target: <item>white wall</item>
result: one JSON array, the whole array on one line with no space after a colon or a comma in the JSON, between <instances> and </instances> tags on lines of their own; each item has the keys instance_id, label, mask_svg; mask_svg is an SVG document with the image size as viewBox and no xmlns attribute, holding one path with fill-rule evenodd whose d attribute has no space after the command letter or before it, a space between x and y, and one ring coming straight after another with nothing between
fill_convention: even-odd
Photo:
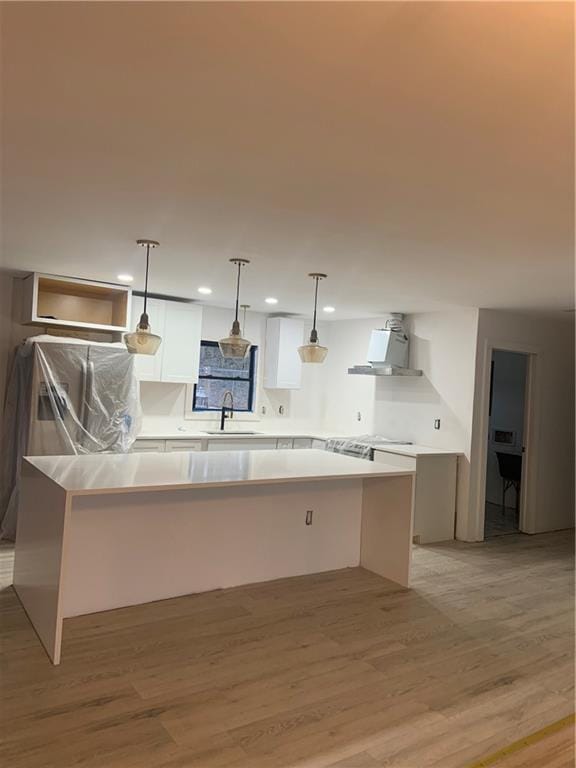
<instances>
[{"instance_id":1,"label":"white wall","mask_svg":"<svg viewBox=\"0 0 576 768\"><path fill-rule=\"evenodd\" d=\"M330 323L328 338L329 353L324 366L325 380L324 391L323 428L336 434L380 434L387 437L410 440L414 443L454 449L463 453L459 463L458 514L467 514L469 491L469 467L472 427L478 310L465 309L457 311L415 314L406 318L406 326L411 336L410 366L424 371L421 378L401 377L376 377L347 374L347 368L355 364L365 364L370 333L373 328L383 327L385 318L353 321L338 321ZM434 421L440 418L441 430L434 430ZM356 420L359 412L362 420Z\"/></svg>"},{"instance_id":2,"label":"white wall","mask_svg":"<svg viewBox=\"0 0 576 768\"><path fill-rule=\"evenodd\" d=\"M499 350L495 350L492 357L494 366L492 393L492 408L490 416L490 429L487 450L486 500L496 504L501 504L502 494L502 480L499 472L496 451L521 455L523 442L525 393L528 357L526 355ZM516 439L515 445L510 446L494 443L493 438L494 430L514 431ZM516 504L515 491L509 491L506 498L507 505L512 507Z\"/></svg>"},{"instance_id":3,"label":"white wall","mask_svg":"<svg viewBox=\"0 0 576 768\"><path fill-rule=\"evenodd\" d=\"M477 383L474 404L470 489L471 501L469 517L458 521L458 537L468 540L482 540L483 526L489 386L489 366L493 348L530 353L529 372L530 389L527 395L531 414L530 418L531 430L525 437L527 451L525 455L524 478L528 501L524 531L531 533L572 527L574 523L574 327L571 316L554 319L538 316L491 310L480 310L476 367Z\"/></svg>"},{"instance_id":4,"label":"white wall","mask_svg":"<svg viewBox=\"0 0 576 768\"><path fill-rule=\"evenodd\" d=\"M370 331L383 323L378 320L348 320L329 322L329 328L320 335L320 342L328 347L328 354L325 361L321 366L323 378L322 428L336 435L359 435L374 433L375 381L373 377L348 375L348 367L357 364L365 364ZM357 421L359 412L362 420Z\"/></svg>"},{"instance_id":5,"label":"white wall","mask_svg":"<svg viewBox=\"0 0 576 768\"><path fill-rule=\"evenodd\" d=\"M236 422L247 421L252 422L245 428L258 430L259 426L266 429L319 429L322 397L321 366L304 366L302 373L302 387L298 390L271 390L263 388L263 360L267 317L264 313L248 312L246 318L245 336L258 348L256 407L254 414L235 414ZM189 429L218 427L219 415L208 416L204 413L192 414L190 401L191 389L183 385L142 382L141 387L143 414L143 432L172 431L182 427ZM231 310L205 306L203 310L202 329L202 339L216 341L229 334L233 317ZM280 405L284 411L283 415L279 414Z\"/></svg>"}]
</instances>

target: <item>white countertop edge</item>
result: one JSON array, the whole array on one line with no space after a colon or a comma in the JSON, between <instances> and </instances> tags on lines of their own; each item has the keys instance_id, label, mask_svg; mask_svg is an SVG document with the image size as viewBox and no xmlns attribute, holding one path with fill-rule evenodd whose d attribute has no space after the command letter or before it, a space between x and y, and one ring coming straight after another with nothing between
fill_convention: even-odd
<instances>
[{"instance_id":1,"label":"white countertop edge","mask_svg":"<svg viewBox=\"0 0 576 768\"><path fill-rule=\"evenodd\" d=\"M335 470L330 472L322 469L310 474L303 474L298 470L287 468L284 475L275 474L275 469L269 470L270 474L266 476L266 469L261 470L264 476L229 478L209 480L171 480L126 486L115 485L96 487L71 487L42 467L46 460L68 458L71 464L89 456L71 456L67 457L23 457L25 461L49 480L59 486L69 496L104 495L175 490L203 489L258 485L277 485L334 480L358 480L416 475L413 469L403 469L390 465L368 462L364 462L368 467L352 471ZM117 458L128 458L139 457L140 461L149 462L155 456L172 457L175 462L188 458L206 463L221 461L228 454L237 458L241 455L258 460L265 454L279 454L275 449L270 451L241 451L206 453L200 454L196 451L185 451L172 454L106 454ZM311 449L294 452L300 460L305 452L326 455L324 451ZM337 454L326 454L338 459L346 458L355 463L360 461L353 457L343 457ZM281 452L289 456L292 451Z\"/></svg>"},{"instance_id":2,"label":"white countertop edge","mask_svg":"<svg viewBox=\"0 0 576 768\"><path fill-rule=\"evenodd\" d=\"M376 451L386 453L392 453L413 458L418 458L422 456L453 456L457 457L463 455L463 452L447 449L435 448L426 446L414 445L406 445L394 444L389 446L374 447Z\"/></svg>"},{"instance_id":3,"label":"white countertop edge","mask_svg":"<svg viewBox=\"0 0 576 768\"><path fill-rule=\"evenodd\" d=\"M271 432L269 433L256 431L252 434L240 433L232 431L227 432L212 434L206 432L142 433L137 436L135 440L177 440L181 439L186 440L219 440L225 438L240 439L306 439L326 441L328 437L304 432Z\"/></svg>"},{"instance_id":4,"label":"white countertop edge","mask_svg":"<svg viewBox=\"0 0 576 768\"><path fill-rule=\"evenodd\" d=\"M231 439L245 440L258 439L310 439L324 442L334 436L320 433L302 432L258 432L254 434L236 434L232 431L218 434L209 434L201 432L151 433L145 433L138 435L137 440L188 440L193 441ZM446 449L414 444L391 443L387 445L383 445L374 448L374 450L398 454L414 458L421 456L441 456L448 455L461 456L464 452L451 449ZM350 436L350 440L354 440L354 436Z\"/></svg>"},{"instance_id":5,"label":"white countertop edge","mask_svg":"<svg viewBox=\"0 0 576 768\"><path fill-rule=\"evenodd\" d=\"M278 485L325 481L380 479L390 477L398 477L415 475L415 470L399 470L390 466L390 471L382 473L368 474L317 475L285 478L273 478L234 480L208 482L184 484L173 484L125 487L121 488L72 489L66 488L57 483L65 491L67 495L72 497L79 496L104 495L172 491L229 488L240 486L253 486Z\"/></svg>"},{"instance_id":6,"label":"white countertop edge","mask_svg":"<svg viewBox=\"0 0 576 768\"><path fill-rule=\"evenodd\" d=\"M259 440L281 440L282 438L298 440L318 440L325 442L329 439L328 435L308 432L261 432L251 435L235 434L231 431L215 435L211 435L201 432L169 432L150 433L138 435L137 440L219 440L232 438L234 440ZM402 456L407 456L416 459L420 456L462 456L463 452L454 450L450 448L435 448L425 445L404 445L400 443L392 443L373 448L376 451L383 451L387 453L396 453ZM354 440L353 435L349 439Z\"/></svg>"}]
</instances>

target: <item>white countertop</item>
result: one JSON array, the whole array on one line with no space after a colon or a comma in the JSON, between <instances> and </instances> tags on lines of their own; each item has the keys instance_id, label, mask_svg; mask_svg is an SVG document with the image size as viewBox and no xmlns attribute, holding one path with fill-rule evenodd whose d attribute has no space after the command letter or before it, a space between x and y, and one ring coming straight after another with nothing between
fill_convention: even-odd
<instances>
[{"instance_id":1,"label":"white countertop","mask_svg":"<svg viewBox=\"0 0 576 768\"><path fill-rule=\"evenodd\" d=\"M301 438L325 440L328 438L324 435L320 436L316 433L308 431L275 431L265 432L257 430L251 431L250 426L246 426L244 433L241 426L235 427L230 427L226 430L222 432L210 433L207 431L185 431L179 430L171 432L144 432L138 435L137 440L170 440L177 439L200 440L218 440L223 438L242 439L253 439L257 438L266 439L289 438Z\"/></svg>"},{"instance_id":2,"label":"white countertop","mask_svg":"<svg viewBox=\"0 0 576 768\"><path fill-rule=\"evenodd\" d=\"M276 439L280 438L313 439L325 441L338 435L332 433L313 431L278 431L265 432L256 430L251 434L242 434L230 426L229 431L212 434L202 431L194 431L154 432L142 433L138 436L137 440L171 440L186 439L190 440L251 439ZM413 444L389 443L374 448L377 450L417 458L418 456L461 455L460 451ZM354 436L340 436L344 438L349 437L354 440Z\"/></svg>"},{"instance_id":3,"label":"white countertop","mask_svg":"<svg viewBox=\"0 0 576 768\"><path fill-rule=\"evenodd\" d=\"M392 444L374 448L380 452L385 452L397 454L415 458L422 456L435 456L448 455L459 456L461 452L448 449L437 448L413 444Z\"/></svg>"},{"instance_id":4,"label":"white countertop","mask_svg":"<svg viewBox=\"0 0 576 768\"><path fill-rule=\"evenodd\" d=\"M215 487L234 485L253 485L322 480L413 475L413 471L314 449L290 450L275 450L205 452L191 451L171 453L97 454L77 456L56 456L28 457L24 460L34 466L71 495L82 495Z\"/></svg>"}]
</instances>

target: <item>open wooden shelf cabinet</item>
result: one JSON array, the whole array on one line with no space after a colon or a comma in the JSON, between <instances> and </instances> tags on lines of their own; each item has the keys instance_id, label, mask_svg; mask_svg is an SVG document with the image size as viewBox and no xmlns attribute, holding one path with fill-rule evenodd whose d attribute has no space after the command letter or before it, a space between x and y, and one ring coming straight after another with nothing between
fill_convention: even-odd
<instances>
[{"instance_id":1,"label":"open wooden shelf cabinet","mask_svg":"<svg viewBox=\"0 0 576 768\"><path fill-rule=\"evenodd\" d=\"M23 280L22 315L22 324L117 332L124 332L130 329L131 290L128 286L37 273L33 273Z\"/></svg>"}]
</instances>

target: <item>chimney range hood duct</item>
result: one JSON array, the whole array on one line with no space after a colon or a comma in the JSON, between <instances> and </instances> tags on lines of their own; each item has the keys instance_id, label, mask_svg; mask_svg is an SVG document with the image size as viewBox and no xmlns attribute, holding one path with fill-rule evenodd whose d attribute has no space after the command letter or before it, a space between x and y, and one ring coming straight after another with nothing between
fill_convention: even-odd
<instances>
[{"instance_id":1,"label":"chimney range hood duct","mask_svg":"<svg viewBox=\"0 0 576 768\"><path fill-rule=\"evenodd\" d=\"M367 356L369 365L356 365L348 369L348 374L379 376L422 376L422 371L408 368L409 338L403 327L403 314L395 313L386 321L385 328L372 330Z\"/></svg>"}]
</instances>

